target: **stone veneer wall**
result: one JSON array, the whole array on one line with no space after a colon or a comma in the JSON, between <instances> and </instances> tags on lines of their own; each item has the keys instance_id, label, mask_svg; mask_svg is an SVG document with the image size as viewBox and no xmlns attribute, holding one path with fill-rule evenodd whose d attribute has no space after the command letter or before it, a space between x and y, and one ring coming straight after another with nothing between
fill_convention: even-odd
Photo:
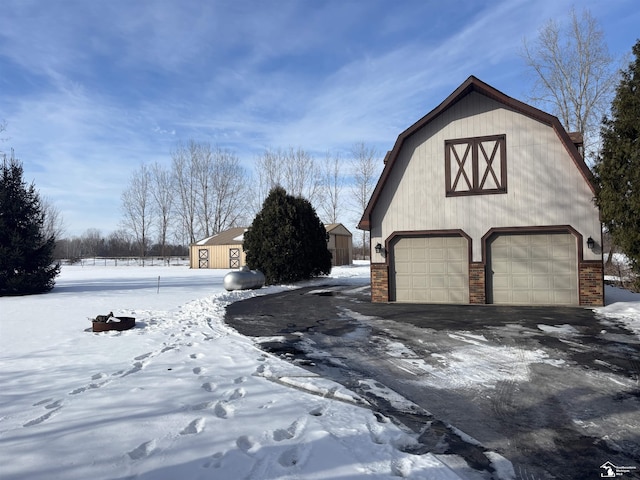
<instances>
[{"instance_id":1,"label":"stone veneer wall","mask_svg":"<svg viewBox=\"0 0 640 480\"><path fill-rule=\"evenodd\" d=\"M469 304L485 304L486 300L485 271L485 267L483 263L479 262L471 262L469 265Z\"/></svg>"},{"instance_id":2,"label":"stone veneer wall","mask_svg":"<svg viewBox=\"0 0 640 480\"><path fill-rule=\"evenodd\" d=\"M383 263L371 263L371 297L373 303L383 303L389 301L389 289L388 266Z\"/></svg>"},{"instance_id":3,"label":"stone veneer wall","mask_svg":"<svg viewBox=\"0 0 640 480\"><path fill-rule=\"evenodd\" d=\"M603 266L602 262L585 262L579 264L579 304L582 306L600 306L604 305L604 287Z\"/></svg>"}]
</instances>

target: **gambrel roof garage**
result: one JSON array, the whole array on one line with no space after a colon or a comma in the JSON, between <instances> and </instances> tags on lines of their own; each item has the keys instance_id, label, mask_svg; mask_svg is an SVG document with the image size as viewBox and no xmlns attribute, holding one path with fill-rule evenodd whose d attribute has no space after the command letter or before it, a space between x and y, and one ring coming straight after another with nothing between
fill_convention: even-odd
<instances>
[{"instance_id":1,"label":"gambrel roof garage","mask_svg":"<svg viewBox=\"0 0 640 480\"><path fill-rule=\"evenodd\" d=\"M598 210L593 201L594 191L591 174L574 142L555 117L509 97L472 76L431 112L400 134L393 148L386 156L384 169L358 227L371 231L371 251L372 301L400 301L406 302L586 305L602 305L604 300L600 220Z\"/></svg>"}]
</instances>

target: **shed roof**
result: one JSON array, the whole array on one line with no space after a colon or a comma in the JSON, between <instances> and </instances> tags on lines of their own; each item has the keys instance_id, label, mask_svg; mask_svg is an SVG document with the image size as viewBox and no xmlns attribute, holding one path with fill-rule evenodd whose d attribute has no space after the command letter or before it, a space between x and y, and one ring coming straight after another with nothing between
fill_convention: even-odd
<instances>
[{"instance_id":1,"label":"shed roof","mask_svg":"<svg viewBox=\"0 0 640 480\"><path fill-rule=\"evenodd\" d=\"M338 234L340 231L343 235L345 231L348 235L351 235L351 233L343 224L339 223L335 223L331 224L326 224L324 225L327 232L328 233L333 233Z\"/></svg>"},{"instance_id":2,"label":"shed roof","mask_svg":"<svg viewBox=\"0 0 640 480\"><path fill-rule=\"evenodd\" d=\"M199 241L194 244L195 245L205 246L218 245L242 245L243 241L243 236L247 229L246 227L234 227Z\"/></svg>"},{"instance_id":3,"label":"shed roof","mask_svg":"<svg viewBox=\"0 0 640 480\"><path fill-rule=\"evenodd\" d=\"M594 193L595 195L595 188L592 174L578 150L572 139L556 117L508 96L491 86L483 82L474 76L471 76L463 83L440 104L430 112L408 128L399 135L392 150L385 156L383 171L360 221L356 227L363 230L370 230L370 215L377 202L402 147L404 142L411 136L437 117L446 110L471 93L476 92L503 104L507 107L548 125L553 128L573 161Z\"/></svg>"}]
</instances>

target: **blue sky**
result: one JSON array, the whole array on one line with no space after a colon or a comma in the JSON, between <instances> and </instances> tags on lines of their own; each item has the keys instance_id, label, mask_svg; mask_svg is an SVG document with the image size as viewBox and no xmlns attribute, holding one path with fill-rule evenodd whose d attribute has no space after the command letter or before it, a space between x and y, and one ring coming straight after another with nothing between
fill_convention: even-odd
<instances>
[{"instance_id":1,"label":"blue sky","mask_svg":"<svg viewBox=\"0 0 640 480\"><path fill-rule=\"evenodd\" d=\"M234 150L249 171L254 160L266 147L301 147L323 158L326 151L345 154L358 141L375 147L382 158L399 133L432 109L472 74L514 98L525 100L532 83L518 54L523 38L534 40L538 29L551 17L565 22L573 2L561 0L462 0L458 1L414 0L89 0L3 0L0 9L0 119L8 124L0 150L12 149L25 166L25 177L54 202L64 217L67 236L80 235L88 228L99 228L105 235L118 228L121 194L132 172L143 162L171 163L170 151L181 141L198 140ZM637 0L582 0L576 8L586 8L598 19L611 53L617 57L628 53L640 34L640 5Z\"/></svg>"}]
</instances>

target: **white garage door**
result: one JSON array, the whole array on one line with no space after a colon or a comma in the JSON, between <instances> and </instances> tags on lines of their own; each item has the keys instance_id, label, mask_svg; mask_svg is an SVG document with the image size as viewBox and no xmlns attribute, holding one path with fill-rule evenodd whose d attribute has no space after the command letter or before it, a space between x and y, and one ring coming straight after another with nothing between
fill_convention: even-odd
<instances>
[{"instance_id":1,"label":"white garage door","mask_svg":"<svg viewBox=\"0 0 640 480\"><path fill-rule=\"evenodd\" d=\"M489 281L488 290L490 301L497 304L556 305L578 305L577 247L575 237L569 234L532 234L528 235L498 235L489 245Z\"/></svg>"},{"instance_id":2,"label":"white garage door","mask_svg":"<svg viewBox=\"0 0 640 480\"><path fill-rule=\"evenodd\" d=\"M401 237L392 243L392 275L391 298L399 302L448 303L469 303L468 260L468 244L467 239L457 236L455 237Z\"/></svg>"}]
</instances>

